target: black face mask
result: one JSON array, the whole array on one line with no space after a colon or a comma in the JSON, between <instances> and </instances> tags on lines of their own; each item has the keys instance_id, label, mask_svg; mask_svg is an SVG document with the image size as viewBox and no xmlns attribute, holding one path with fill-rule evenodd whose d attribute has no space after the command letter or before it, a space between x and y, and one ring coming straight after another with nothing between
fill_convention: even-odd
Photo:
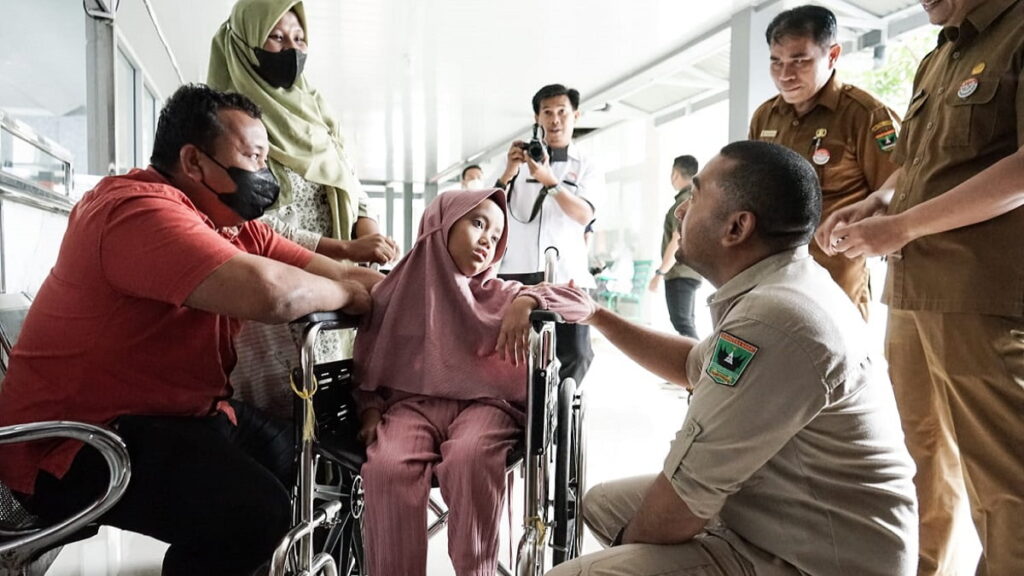
<instances>
[{"instance_id":1,"label":"black face mask","mask_svg":"<svg viewBox=\"0 0 1024 576\"><path fill-rule=\"evenodd\" d=\"M267 167L255 172L236 167L226 167L218 161L210 154L203 150L204 154L220 167L226 171L236 186L236 191L232 193L219 193L214 190L202 179L203 184L238 215L246 220L253 220L262 216L265 210L277 201L280 190L277 179Z\"/></svg>"},{"instance_id":2,"label":"black face mask","mask_svg":"<svg viewBox=\"0 0 1024 576\"><path fill-rule=\"evenodd\" d=\"M287 89L291 88L303 71L306 58L306 54L296 49L290 49L277 52L272 52L257 48L253 49L259 64L256 71L263 79L274 87Z\"/></svg>"}]
</instances>

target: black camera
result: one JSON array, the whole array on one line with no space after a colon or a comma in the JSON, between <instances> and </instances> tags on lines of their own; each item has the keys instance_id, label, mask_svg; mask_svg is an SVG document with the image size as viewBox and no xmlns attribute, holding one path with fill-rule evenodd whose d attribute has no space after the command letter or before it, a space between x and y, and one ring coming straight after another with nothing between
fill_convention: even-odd
<instances>
[{"instance_id":1,"label":"black camera","mask_svg":"<svg viewBox=\"0 0 1024 576\"><path fill-rule=\"evenodd\" d=\"M541 163L545 157L544 145L542 141L544 134L543 128L538 124L535 123L533 127L533 134L529 143L520 143L520 148L526 151L529 157L536 163Z\"/></svg>"}]
</instances>

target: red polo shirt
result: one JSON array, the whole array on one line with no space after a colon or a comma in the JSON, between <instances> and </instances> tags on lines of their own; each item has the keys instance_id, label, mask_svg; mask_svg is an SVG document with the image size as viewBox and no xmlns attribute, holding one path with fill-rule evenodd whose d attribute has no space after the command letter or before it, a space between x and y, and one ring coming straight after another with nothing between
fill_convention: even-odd
<instances>
[{"instance_id":1,"label":"red polo shirt","mask_svg":"<svg viewBox=\"0 0 1024 576\"><path fill-rule=\"evenodd\" d=\"M125 414L203 416L213 412L218 401L232 396L228 377L236 360L232 340L241 325L238 320L182 306L185 300L207 276L241 251L264 256L301 268L309 264L313 253L279 236L261 222L247 222L235 233L218 232L211 221L183 194L152 168L106 179L82 198L71 214L57 262L39 290L26 319L0 391L0 425L50 420L71 420L104 425ZM56 440L0 446L0 480L14 490L31 494L39 468L61 478L70 466L81 443Z\"/></svg>"}]
</instances>

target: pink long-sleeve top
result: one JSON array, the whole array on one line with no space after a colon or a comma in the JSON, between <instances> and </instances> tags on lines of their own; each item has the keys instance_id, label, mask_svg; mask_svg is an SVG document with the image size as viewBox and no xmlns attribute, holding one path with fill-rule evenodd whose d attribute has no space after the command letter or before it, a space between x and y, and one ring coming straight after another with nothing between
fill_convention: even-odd
<instances>
[{"instance_id":1,"label":"pink long-sleeve top","mask_svg":"<svg viewBox=\"0 0 1024 576\"><path fill-rule=\"evenodd\" d=\"M503 316L516 297L523 295L536 299L539 307L559 313L567 323L585 321L596 310L590 297L574 287L550 285L526 286L497 278L495 263L471 278L459 273L446 247L449 229L463 216L489 197L503 210L506 226L494 254L503 255L507 242L507 208L503 190L481 190L443 193L425 210L416 244L396 268L372 291L373 309L360 326L355 345L355 374L358 384L356 399L362 409L383 408L401 398L418 395L464 400L490 400L521 405L526 401L526 367L501 359L495 349Z\"/></svg>"}]
</instances>

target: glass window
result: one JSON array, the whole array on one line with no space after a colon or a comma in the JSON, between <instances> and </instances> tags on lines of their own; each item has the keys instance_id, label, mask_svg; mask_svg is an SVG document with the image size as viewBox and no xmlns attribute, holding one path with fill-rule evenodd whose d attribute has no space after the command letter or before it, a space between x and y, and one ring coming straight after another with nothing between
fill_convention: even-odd
<instances>
[{"instance_id":1,"label":"glass window","mask_svg":"<svg viewBox=\"0 0 1024 576\"><path fill-rule=\"evenodd\" d=\"M152 152L154 138L160 107L159 99L155 96L148 86L144 90L144 96L142 100L141 134L142 134L140 156L137 163L138 167L148 164L148 160Z\"/></svg>"},{"instance_id":2,"label":"glass window","mask_svg":"<svg viewBox=\"0 0 1024 576\"><path fill-rule=\"evenodd\" d=\"M131 61L122 51L118 50L117 56L115 80L116 101L115 105L116 115L116 173L124 173L138 165L136 154L137 150L136 131L136 77L137 71Z\"/></svg>"}]
</instances>

